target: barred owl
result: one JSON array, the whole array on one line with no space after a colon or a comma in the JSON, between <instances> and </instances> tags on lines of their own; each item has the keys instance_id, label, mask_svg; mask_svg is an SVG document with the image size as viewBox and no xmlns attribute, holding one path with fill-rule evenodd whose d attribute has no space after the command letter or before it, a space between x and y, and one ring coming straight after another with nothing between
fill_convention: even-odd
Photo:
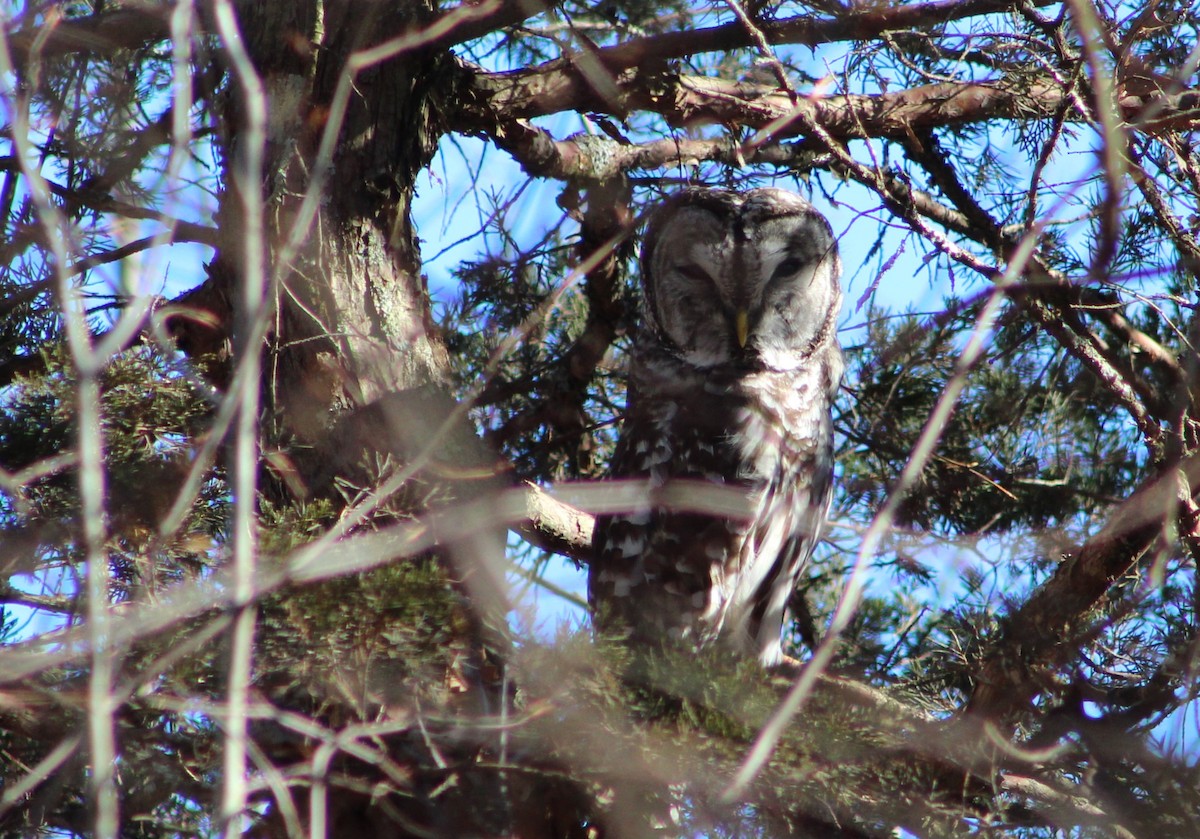
<instances>
[{"instance_id":1,"label":"barred owl","mask_svg":"<svg viewBox=\"0 0 1200 839\"><path fill-rule=\"evenodd\" d=\"M781 635L788 601L812 551L831 497L833 464L830 408L844 368L835 330L841 301L839 255L827 220L805 200L785 190L769 188L743 192L692 189L673 196L651 217L642 252L643 309L631 356L627 408L612 470L614 477L646 481L647 507L597 520L594 560L589 569L589 598L600 629L628 632L632 642L667 642L696 650L716 645L758 658L767 667L781 662ZM663 502L670 487L704 487L713 484L736 488L746 501L742 515L698 512Z\"/></svg>"}]
</instances>

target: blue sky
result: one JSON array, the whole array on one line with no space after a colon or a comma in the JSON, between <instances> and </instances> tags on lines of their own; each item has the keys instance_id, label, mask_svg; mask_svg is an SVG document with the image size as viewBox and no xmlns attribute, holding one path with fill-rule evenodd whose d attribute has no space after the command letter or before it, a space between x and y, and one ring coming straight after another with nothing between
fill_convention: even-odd
<instances>
[{"instance_id":1,"label":"blue sky","mask_svg":"<svg viewBox=\"0 0 1200 839\"><path fill-rule=\"evenodd\" d=\"M526 182L526 176L506 154L471 137L447 137L435 162L419 178L414 217L422 245L431 292L443 303L457 292L451 273L460 261L484 253L489 242L476 235L490 196L505 196ZM938 311L950 289L951 277L942 260L925 263L926 249L898 228L891 228L879 253L865 252L877 235L879 222L868 213L879 206L878 199L854 183L834 184L826 175L815 175L824 178L838 201L832 204L816 196L814 201L829 217L839 237L845 269L844 343L853 342L864 312L854 310L861 295L876 281L880 266L905 244L904 250L880 280L873 302L887 310ZM209 248L183 243L144 254L131 266L105 268L94 273L114 290L133 286L142 292L171 297L203 280L202 263L212 257ZM561 213L555 201L562 185L555 181L535 181L524 187L508 229L519 243L535 242ZM1053 160L1045 180L1070 185L1096 166L1096 136L1086 129ZM532 621L547 635L561 621L582 622L582 612L544 590L535 597ZM187 220L211 223L212 196L197 187L179 192L165 207ZM965 558L963 552L947 548L940 558L931 596L934 603L953 594ZM795 52L806 59L806 69L815 77L844 63L845 46L833 45L817 50ZM547 570L547 580L579 596L583 595L584 575L568 562L555 559ZM994 148L1015 171L1028 171L1029 157L998 133L991 138ZM563 114L539 122L560 139L588 128L579 115ZM1079 196L1066 195L1056 215L1070 220ZM1077 221L1066 226L1071 239L1085 235L1086 223ZM46 629L46 617L36 617L24 630L30 634ZM155 230L148 223L123 233L132 239ZM956 271L958 283L983 283L962 268ZM190 164L184 176L203 178L204 171ZM863 160L865 147L858 142L852 150ZM30 592L50 582L28 581ZM153 191L160 185L147 180L143 185Z\"/></svg>"}]
</instances>

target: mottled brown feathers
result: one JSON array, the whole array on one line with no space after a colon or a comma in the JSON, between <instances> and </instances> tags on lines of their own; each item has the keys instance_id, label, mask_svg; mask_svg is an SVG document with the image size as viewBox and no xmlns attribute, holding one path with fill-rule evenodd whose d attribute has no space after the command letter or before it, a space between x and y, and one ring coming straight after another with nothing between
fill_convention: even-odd
<instances>
[{"instance_id":1,"label":"mottled brown feathers","mask_svg":"<svg viewBox=\"0 0 1200 839\"><path fill-rule=\"evenodd\" d=\"M670 642L695 650L717 643L771 665L781 659L780 639L787 601L813 549L830 498L833 466L830 406L841 377L842 359L835 335L840 299L838 251L826 220L801 197L775 188L742 193L691 189L668 200L651 219L642 254L643 316L631 357L627 411L613 467L613 477L646 480L652 497L666 485L698 480L739 488L749 499L750 517L714 517L649 502L646 508L597 521L595 555L589 571L589 595L601 629L629 633L632 644Z\"/></svg>"}]
</instances>

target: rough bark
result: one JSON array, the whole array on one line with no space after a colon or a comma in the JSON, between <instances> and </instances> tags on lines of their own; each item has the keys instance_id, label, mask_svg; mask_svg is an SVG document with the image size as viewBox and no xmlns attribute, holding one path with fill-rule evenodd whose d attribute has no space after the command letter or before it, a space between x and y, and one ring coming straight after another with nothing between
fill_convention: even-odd
<instances>
[{"instance_id":1,"label":"rough bark","mask_svg":"<svg viewBox=\"0 0 1200 839\"><path fill-rule=\"evenodd\" d=\"M271 315L263 364L264 446L278 452L264 478L264 492L283 501L317 497L332 502L339 512L359 493L384 485L366 522L418 516L435 505L477 499L493 488L490 463L448 392L448 354L433 328L410 209L417 174L428 164L442 132L435 92L446 58L416 49L364 64L355 55L407 32L423 30L435 16L432 3L366 4L349 0L313 3L239 3L239 24L269 104L263 176ZM351 755L339 754L329 772L343 778L324 818L328 836L363 836L418 828L449 836L502 832L507 816L492 773L470 771L481 744L444 745L432 758L418 733L406 728L388 740L388 758L414 777L408 789L379 808L376 796L355 793L356 782L369 791L371 769ZM499 572L504 530L496 527L466 538L449 532L438 535L435 555L463 595L456 628L448 627L446 680L457 712L480 712L497 689L488 673L489 648L496 648L505 609ZM224 243L209 280L231 300L239 300L239 194L231 188L219 213ZM364 714L387 717L385 709L326 699L320 710L266 673L264 687L279 707L303 712L333 729ZM265 722L256 728L266 754L282 766L303 758L286 745L296 738ZM246 150L236 129L226 142L233 167ZM228 121L243 125L249 103L233 97ZM387 666L386 658L364 668L368 684ZM233 330L250 329L234 304ZM333 133L332 155L322 157L322 138ZM317 191L316 213L309 217L305 197ZM433 796L449 777L458 779L452 791ZM456 767L450 775L436 764L445 758Z\"/></svg>"}]
</instances>

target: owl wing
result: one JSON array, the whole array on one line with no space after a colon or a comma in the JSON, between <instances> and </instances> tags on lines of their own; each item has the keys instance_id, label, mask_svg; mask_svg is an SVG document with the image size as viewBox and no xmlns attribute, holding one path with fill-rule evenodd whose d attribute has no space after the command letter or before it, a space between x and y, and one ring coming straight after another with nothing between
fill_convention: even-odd
<instances>
[{"instance_id":1,"label":"owl wing","mask_svg":"<svg viewBox=\"0 0 1200 839\"><path fill-rule=\"evenodd\" d=\"M721 622L734 647L752 652L767 665L776 663L782 658L781 633L786 617L788 602L813 552L832 497L831 455L814 446L804 453L786 452L784 468L760 498L752 527L740 544L736 558L731 556L724 569L730 588Z\"/></svg>"}]
</instances>

